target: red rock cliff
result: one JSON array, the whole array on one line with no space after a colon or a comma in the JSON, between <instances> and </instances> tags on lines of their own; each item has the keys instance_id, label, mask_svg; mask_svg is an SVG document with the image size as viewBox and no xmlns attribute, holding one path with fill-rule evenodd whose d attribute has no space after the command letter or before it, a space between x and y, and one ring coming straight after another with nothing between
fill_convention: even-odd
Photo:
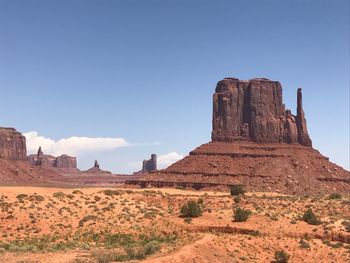
<instances>
[{"instance_id":1,"label":"red rock cliff","mask_svg":"<svg viewBox=\"0 0 350 263\"><path fill-rule=\"evenodd\" d=\"M26 140L24 136L13 128L0 128L0 158L11 160L25 160L26 158Z\"/></svg>"}]
</instances>

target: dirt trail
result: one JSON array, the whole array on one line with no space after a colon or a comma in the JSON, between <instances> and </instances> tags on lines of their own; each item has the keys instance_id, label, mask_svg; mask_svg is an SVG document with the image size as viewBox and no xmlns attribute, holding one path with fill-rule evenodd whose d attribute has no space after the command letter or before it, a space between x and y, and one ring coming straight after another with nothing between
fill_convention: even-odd
<instances>
[{"instance_id":1,"label":"dirt trail","mask_svg":"<svg viewBox=\"0 0 350 263\"><path fill-rule=\"evenodd\" d=\"M167 255L142 261L144 263L170 263L168 262L177 263L191 262L194 263L209 263L222 262L220 263L232 262L232 258L227 255L219 250L215 250L215 254L211 248L215 238L215 235L211 234L205 234L199 239L191 244L186 245L175 251Z\"/></svg>"}]
</instances>

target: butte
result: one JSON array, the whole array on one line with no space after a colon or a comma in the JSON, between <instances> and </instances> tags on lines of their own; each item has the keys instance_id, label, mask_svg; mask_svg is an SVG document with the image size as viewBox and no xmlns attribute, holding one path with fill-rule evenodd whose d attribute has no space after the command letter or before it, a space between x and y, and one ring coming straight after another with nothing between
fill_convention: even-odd
<instances>
[{"instance_id":1,"label":"butte","mask_svg":"<svg viewBox=\"0 0 350 263\"><path fill-rule=\"evenodd\" d=\"M197 189L206 188L226 188L236 184L243 184L248 191L263 192L277 192L287 194L322 194L335 192L350 193L350 172L331 162L317 150L312 147L312 141L308 133L307 126L302 104L302 89L297 89L297 110L294 116L290 110L286 109L282 99L282 87L280 82L262 78L247 80L241 80L234 78L226 78L218 82L213 97L213 108L211 142L202 145L190 152L188 156L165 169L148 173L141 178L126 181L130 184L139 185L143 187L153 186L158 187L189 187Z\"/></svg>"}]
</instances>

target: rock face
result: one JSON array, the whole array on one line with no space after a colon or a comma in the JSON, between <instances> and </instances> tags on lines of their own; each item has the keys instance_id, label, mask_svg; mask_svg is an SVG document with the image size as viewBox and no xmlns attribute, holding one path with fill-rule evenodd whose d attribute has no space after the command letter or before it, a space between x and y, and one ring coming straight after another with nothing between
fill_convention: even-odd
<instances>
[{"instance_id":1,"label":"rock face","mask_svg":"<svg viewBox=\"0 0 350 263\"><path fill-rule=\"evenodd\" d=\"M26 140L24 136L13 128L0 128L0 158L11 160L26 160Z\"/></svg>"},{"instance_id":2,"label":"rock face","mask_svg":"<svg viewBox=\"0 0 350 263\"><path fill-rule=\"evenodd\" d=\"M156 171L157 169L157 155L155 154L151 154L151 159L147 160L144 160L143 163L142 172L147 172Z\"/></svg>"},{"instance_id":3,"label":"rock face","mask_svg":"<svg viewBox=\"0 0 350 263\"><path fill-rule=\"evenodd\" d=\"M40 146L36 155L34 154L28 156L27 159L32 165L44 167L50 167L70 169L77 169L77 162L76 157L72 157L65 154L62 155L57 157L50 155L45 155L42 150Z\"/></svg>"},{"instance_id":4,"label":"rock face","mask_svg":"<svg viewBox=\"0 0 350 263\"><path fill-rule=\"evenodd\" d=\"M55 164L54 166L58 168L77 168L77 162L76 157L72 157L65 154L62 155L57 157L56 160Z\"/></svg>"},{"instance_id":5,"label":"rock face","mask_svg":"<svg viewBox=\"0 0 350 263\"><path fill-rule=\"evenodd\" d=\"M297 116L293 115L290 110L286 110L282 100L282 85L277 81L273 81L263 78L254 79L246 81L233 78L226 78L218 82L213 98L213 120L212 141L225 141L229 142L236 141L252 141L260 143L298 143L305 146L311 146L312 144L307 131L306 122L302 106L302 98L301 89L298 89L297 104Z\"/></svg>"}]
</instances>

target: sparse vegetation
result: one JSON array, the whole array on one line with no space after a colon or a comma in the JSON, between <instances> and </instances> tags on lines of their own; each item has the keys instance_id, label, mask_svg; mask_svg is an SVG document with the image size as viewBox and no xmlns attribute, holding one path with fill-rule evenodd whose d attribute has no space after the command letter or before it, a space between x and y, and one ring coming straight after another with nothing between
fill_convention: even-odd
<instances>
[{"instance_id":1,"label":"sparse vegetation","mask_svg":"<svg viewBox=\"0 0 350 263\"><path fill-rule=\"evenodd\" d=\"M341 199L342 197L342 195L338 193L333 193L329 195L329 199L333 200L336 199Z\"/></svg>"}]
</instances>

